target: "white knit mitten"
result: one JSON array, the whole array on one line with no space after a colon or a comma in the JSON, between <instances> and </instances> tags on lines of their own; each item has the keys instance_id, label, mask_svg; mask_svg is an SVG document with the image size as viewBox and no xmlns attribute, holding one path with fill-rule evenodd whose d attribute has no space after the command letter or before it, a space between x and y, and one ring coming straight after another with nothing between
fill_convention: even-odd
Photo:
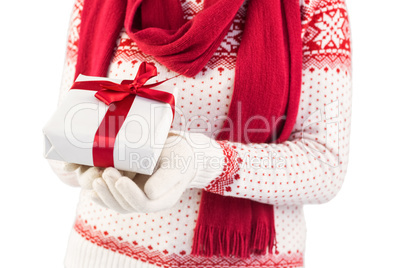
<instances>
[{"instance_id":1,"label":"white knit mitten","mask_svg":"<svg viewBox=\"0 0 402 268\"><path fill-rule=\"evenodd\" d=\"M222 172L223 168L219 160L223 160L223 152L217 144L213 145L214 141L201 134L191 134L186 137L175 134L171 134L167 140L159 160L156 171L150 176L139 174L132 178L126 176L114 168L109 168L104 171L101 178L96 179L93 183L93 191L91 194L92 199L100 205L113 209L121 213L138 212L154 212L166 209L172 207L180 198L186 188L204 188ZM212 158L215 158L216 165L210 165Z\"/></svg>"},{"instance_id":2,"label":"white knit mitten","mask_svg":"<svg viewBox=\"0 0 402 268\"><path fill-rule=\"evenodd\" d=\"M54 160L48 160L49 163L52 169L61 180L68 185L74 187L80 187L84 189L91 190L93 181L97 178L101 177L103 170L102 168L86 166L77 164Z\"/></svg>"},{"instance_id":3,"label":"white knit mitten","mask_svg":"<svg viewBox=\"0 0 402 268\"><path fill-rule=\"evenodd\" d=\"M78 173L74 170L66 169L68 163L62 161L47 159L50 166L53 171L58 177L61 181L70 186L75 187L79 187L78 178Z\"/></svg>"}]
</instances>

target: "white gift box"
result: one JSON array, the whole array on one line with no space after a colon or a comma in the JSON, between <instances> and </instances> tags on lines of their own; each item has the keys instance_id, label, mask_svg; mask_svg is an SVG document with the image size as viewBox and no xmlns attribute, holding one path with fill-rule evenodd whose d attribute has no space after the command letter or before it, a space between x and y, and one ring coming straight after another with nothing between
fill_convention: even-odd
<instances>
[{"instance_id":1,"label":"white gift box","mask_svg":"<svg viewBox=\"0 0 402 268\"><path fill-rule=\"evenodd\" d=\"M95 97L96 91L90 90L70 89L63 101L43 129L45 144L45 158L91 166L94 166L93 153L94 138L109 106ZM114 167L120 170L132 171L143 174L151 175L153 172L168 134L174 116L170 104L142 97L136 96L120 129L117 134L112 151ZM124 80L80 75L75 82L92 81L107 81L119 84ZM177 88L167 89L164 85L155 86L155 90L164 91L172 94L176 99L177 93Z\"/></svg>"}]
</instances>

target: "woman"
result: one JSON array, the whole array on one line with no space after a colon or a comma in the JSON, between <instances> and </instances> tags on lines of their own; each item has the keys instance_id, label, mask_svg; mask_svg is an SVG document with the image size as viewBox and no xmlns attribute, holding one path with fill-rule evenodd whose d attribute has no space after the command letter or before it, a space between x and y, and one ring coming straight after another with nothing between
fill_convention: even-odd
<instances>
[{"instance_id":1,"label":"woman","mask_svg":"<svg viewBox=\"0 0 402 268\"><path fill-rule=\"evenodd\" d=\"M115 1L77 0L71 22L66 63L60 98L69 89L78 74L134 79L142 61L154 64L158 71L157 81L180 75L166 82L162 86L178 88L177 110L170 135L155 173L150 177L111 169L80 167L76 173L77 166L52 161L51 165L61 179L71 185L81 185L82 190L65 260L65 267L302 267L305 242L304 204L323 203L333 198L341 187L347 166L351 108L351 74L350 35L347 10L343 0L261 1L194 0L164 1L166 8L157 0Z\"/></svg>"}]
</instances>

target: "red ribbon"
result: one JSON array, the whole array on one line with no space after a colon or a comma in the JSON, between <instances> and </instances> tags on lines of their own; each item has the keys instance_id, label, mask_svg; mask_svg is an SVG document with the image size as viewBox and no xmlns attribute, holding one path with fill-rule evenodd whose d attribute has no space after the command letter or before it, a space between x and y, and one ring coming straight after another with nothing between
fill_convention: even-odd
<instances>
[{"instance_id":1,"label":"red ribbon","mask_svg":"<svg viewBox=\"0 0 402 268\"><path fill-rule=\"evenodd\" d=\"M95 97L109 106L108 110L98 128L94 138L93 147L93 160L94 166L105 167L114 166L113 151L116 138L119 131L127 116L135 97L138 96L167 103L171 106L172 112L174 118L175 101L173 95L167 92L156 90L151 88L159 85L175 77L173 77L154 84L144 85L149 79L157 75L157 70L155 66L146 62L142 62L134 80L123 80L120 84L107 81L83 81L74 83L71 89L92 90L97 91Z\"/></svg>"}]
</instances>

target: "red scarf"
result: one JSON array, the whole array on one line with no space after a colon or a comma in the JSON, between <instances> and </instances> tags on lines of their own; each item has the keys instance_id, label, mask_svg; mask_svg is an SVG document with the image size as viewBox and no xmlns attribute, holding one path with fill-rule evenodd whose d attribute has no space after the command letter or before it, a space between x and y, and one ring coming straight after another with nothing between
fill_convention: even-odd
<instances>
[{"instance_id":1,"label":"red scarf","mask_svg":"<svg viewBox=\"0 0 402 268\"><path fill-rule=\"evenodd\" d=\"M302 59L301 24L299 0L249 0L245 24L236 63L234 91L228 117L233 122L232 131L224 131L229 125L228 120L217 139L247 143L282 142L288 139L296 120L300 95ZM82 15L76 73L97 76L106 76L117 38L123 26L142 51L153 56L157 61L174 71L189 77L196 75L207 63L221 43L244 0L205 0L204 9L191 20L185 22L180 0L85 0ZM203 191L199 215L195 231L192 254L206 256L235 256L245 258L253 254L266 254L267 249L271 254L275 243L274 209L272 205L255 202L247 199L227 197ZM269 124L260 119L254 119L248 125L248 129L260 129L260 131L248 132L243 131L248 119L256 115L264 117Z\"/></svg>"}]
</instances>

